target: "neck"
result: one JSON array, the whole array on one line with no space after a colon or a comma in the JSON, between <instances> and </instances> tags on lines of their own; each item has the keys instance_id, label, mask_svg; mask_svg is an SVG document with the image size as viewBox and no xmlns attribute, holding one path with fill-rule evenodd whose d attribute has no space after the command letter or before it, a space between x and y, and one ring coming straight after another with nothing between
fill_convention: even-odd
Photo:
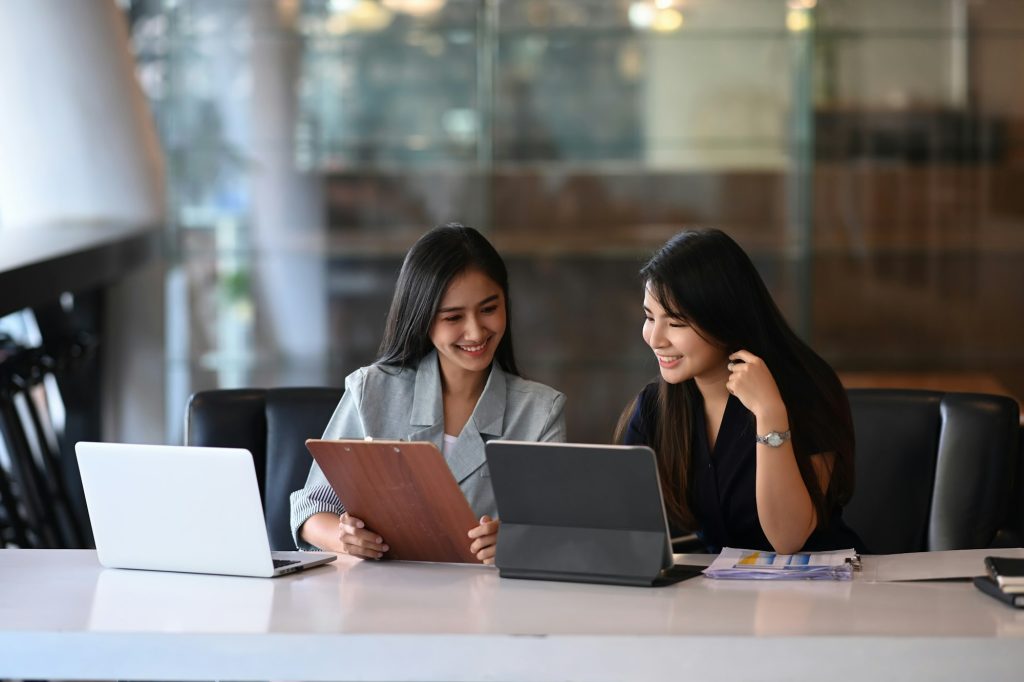
<instances>
[{"instance_id":1,"label":"neck","mask_svg":"<svg viewBox=\"0 0 1024 682\"><path fill-rule=\"evenodd\" d=\"M705 403L727 402L729 394L726 387L726 383L730 375L729 370L724 366L719 370L714 370L703 375L694 377L695 383L703 398Z\"/></svg>"},{"instance_id":2,"label":"neck","mask_svg":"<svg viewBox=\"0 0 1024 682\"><path fill-rule=\"evenodd\" d=\"M445 396L470 400L475 402L482 393L489 375L489 370L479 371L473 371L451 366L442 359L440 363L442 390Z\"/></svg>"}]
</instances>

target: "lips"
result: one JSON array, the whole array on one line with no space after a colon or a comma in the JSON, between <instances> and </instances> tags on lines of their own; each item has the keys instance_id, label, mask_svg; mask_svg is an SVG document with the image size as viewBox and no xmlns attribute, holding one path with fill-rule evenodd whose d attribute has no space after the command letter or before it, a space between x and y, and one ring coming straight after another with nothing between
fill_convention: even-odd
<instances>
[{"instance_id":1,"label":"lips","mask_svg":"<svg viewBox=\"0 0 1024 682\"><path fill-rule=\"evenodd\" d=\"M660 366L664 368L669 368L674 366L680 362L683 356L679 355L668 356L655 353Z\"/></svg>"},{"instance_id":2,"label":"lips","mask_svg":"<svg viewBox=\"0 0 1024 682\"><path fill-rule=\"evenodd\" d=\"M479 344L475 345L455 344L455 346L459 351L472 357L478 357L483 356L491 339L489 337L488 339Z\"/></svg>"}]
</instances>

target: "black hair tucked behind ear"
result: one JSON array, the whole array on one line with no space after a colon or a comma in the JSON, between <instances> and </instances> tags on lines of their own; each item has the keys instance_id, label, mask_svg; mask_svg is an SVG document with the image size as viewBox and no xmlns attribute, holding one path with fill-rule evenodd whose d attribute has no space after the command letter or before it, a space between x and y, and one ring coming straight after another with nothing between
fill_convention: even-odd
<instances>
[{"instance_id":1,"label":"black hair tucked behind ear","mask_svg":"<svg viewBox=\"0 0 1024 682\"><path fill-rule=\"evenodd\" d=\"M852 495L854 479L854 437L851 413L846 393L832 368L793 332L777 307L751 259L735 241L718 229L697 229L680 232L655 253L639 273L644 285L670 315L690 323L709 342L720 346L728 352L744 349L761 358L772 374L788 412L796 460L817 512L818 524L826 524L833 506L845 504ZM685 528L696 527L687 500L693 429L689 418L700 395L693 380L671 385L662 379L659 383L656 446L666 508L676 525ZM828 490L821 490L810 456L827 452L836 454Z\"/></svg>"}]
</instances>

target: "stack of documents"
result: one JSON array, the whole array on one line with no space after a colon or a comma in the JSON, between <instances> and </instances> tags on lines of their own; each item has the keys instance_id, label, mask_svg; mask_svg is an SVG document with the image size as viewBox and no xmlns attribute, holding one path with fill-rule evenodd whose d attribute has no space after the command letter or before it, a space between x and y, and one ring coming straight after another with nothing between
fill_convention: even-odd
<instances>
[{"instance_id":1,"label":"stack of documents","mask_svg":"<svg viewBox=\"0 0 1024 682\"><path fill-rule=\"evenodd\" d=\"M789 554L779 554L772 552L731 548L723 548L722 552L704 572L708 577L723 579L776 579L791 580L798 579L821 580L852 580L854 567L860 562L854 549L820 552Z\"/></svg>"}]
</instances>

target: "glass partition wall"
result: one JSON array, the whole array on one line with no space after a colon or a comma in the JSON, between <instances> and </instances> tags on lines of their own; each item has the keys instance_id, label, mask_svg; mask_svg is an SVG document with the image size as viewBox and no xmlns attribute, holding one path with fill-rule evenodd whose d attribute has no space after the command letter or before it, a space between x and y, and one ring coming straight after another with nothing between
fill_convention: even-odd
<instances>
[{"instance_id":1,"label":"glass partition wall","mask_svg":"<svg viewBox=\"0 0 1024 682\"><path fill-rule=\"evenodd\" d=\"M704 225L724 228L749 251L792 325L840 370L979 372L1024 394L1024 201L1018 188L1024 168L1024 107L1016 65L1024 61L1024 6L1010 0L788 0L259 0L140 0L128 8L141 78L160 124L170 171L176 265L168 283L169 438L176 438L186 397L197 389L253 385L339 384L348 372L373 360L402 255L432 225L456 220L477 227L495 243L510 265L517 353L525 374L567 392L570 439L607 442L622 407L658 370L640 337L641 287L636 271L652 251L682 227Z\"/></svg>"}]
</instances>

